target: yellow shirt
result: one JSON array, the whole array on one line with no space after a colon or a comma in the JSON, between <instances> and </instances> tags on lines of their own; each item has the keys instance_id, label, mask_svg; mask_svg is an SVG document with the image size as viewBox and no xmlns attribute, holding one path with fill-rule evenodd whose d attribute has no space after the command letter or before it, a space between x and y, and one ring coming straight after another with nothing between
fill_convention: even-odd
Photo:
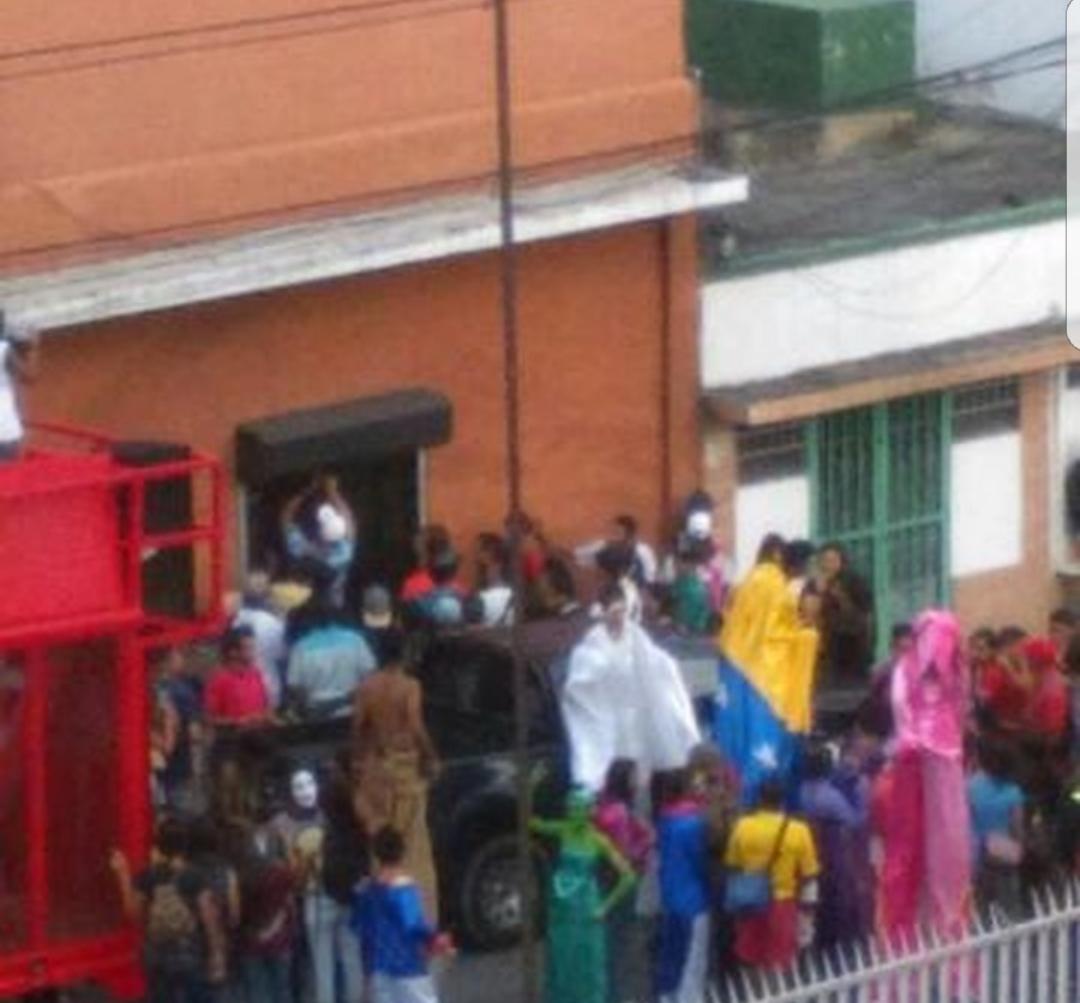
<instances>
[{"instance_id":1,"label":"yellow shirt","mask_svg":"<svg viewBox=\"0 0 1080 1003\"><path fill-rule=\"evenodd\" d=\"M772 873L773 896L777 900L790 900L796 897L800 883L817 877L821 871L812 834L805 822L790 818ZM784 815L774 811L759 811L742 818L736 823L728 843L725 859L727 867L747 871L761 871L767 867L775 845Z\"/></svg>"}]
</instances>

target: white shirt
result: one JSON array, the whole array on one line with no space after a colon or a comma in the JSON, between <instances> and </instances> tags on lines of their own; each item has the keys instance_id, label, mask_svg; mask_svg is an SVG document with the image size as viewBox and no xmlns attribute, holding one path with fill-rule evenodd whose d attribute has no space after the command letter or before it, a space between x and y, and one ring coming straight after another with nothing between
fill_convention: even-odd
<instances>
[{"instance_id":1,"label":"white shirt","mask_svg":"<svg viewBox=\"0 0 1080 1003\"><path fill-rule=\"evenodd\" d=\"M13 347L9 341L0 341L0 443L20 442L23 437L23 425L20 417L16 395L14 377L10 370Z\"/></svg>"}]
</instances>

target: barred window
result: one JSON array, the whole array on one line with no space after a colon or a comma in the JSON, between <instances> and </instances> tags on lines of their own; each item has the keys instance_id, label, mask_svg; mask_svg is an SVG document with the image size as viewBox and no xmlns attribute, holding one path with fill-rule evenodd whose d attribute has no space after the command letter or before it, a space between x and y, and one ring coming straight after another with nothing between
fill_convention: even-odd
<instances>
[{"instance_id":1,"label":"barred window","mask_svg":"<svg viewBox=\"0 0 1080 1003\"><path fill-rule=\"evenodd\" d=\"M805 426L801 423L789 423L755 428L742 428L737 431L738 482L744 485L806 474L806 443Z\"/></svg>"},{"instance_id":2,"label":"barred window","mask_svg":"<svg viewBox=\"0 0 1080 1003\"><path fill-rule=\"evenodd\" d=\"M954 441L968 440L1018 430L1020 422L1020 401L1019 384L1016 378L973 385L954 392L952 412L953 436Z\"/></svg>"}]
</instances>

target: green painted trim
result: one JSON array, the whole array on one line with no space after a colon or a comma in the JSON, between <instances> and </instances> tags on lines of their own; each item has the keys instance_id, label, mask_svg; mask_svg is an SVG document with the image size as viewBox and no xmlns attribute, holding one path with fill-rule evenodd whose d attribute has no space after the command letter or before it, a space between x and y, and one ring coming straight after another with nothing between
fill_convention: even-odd
<instances>
[{"instance_id":1,"label":"green painted trim","mask_svg":"<svg viewBox=\"0 0 1080 1003\"><path fill-rule=\"evenodd\" d=\"M907 246L940 242L947 239L1033 225L1065 216L1067 201L1064 197L1046 200L1015 208L995 210L945 221L923 221L912 226L871 235L827 241L807 247L791 247L731 258L704 276L706 282L722 281L728 278L740 278L751 274L824 264L831 261L874 254Z\"/></svg>"},{"instance_id":2,"label":"green painted trim","mask_svg":"<svg viewBox=\"0 0 1080 1003\"><path fill-rule=\"evenodd\" d=\"M872 450L873 478L873 506L872 539L874 574L874 621L877 656L882 659L887 651L889 631L894 620L889 562L890 546L889 502L890 498L890 451L888 403L883 402L873 405L873 446Z\"/></svg>"},{"instance_id":3,"label":"green painted trim","mask_svg":"<svg viewBox=\"0 0 1080 1003\"><path fill-rule=\"evenodd\" d=\"M810 536L812 540L821 541L821 509L819 497L821 472L820 449L820 417L804 423L805 468L807 473L809 490L809 516Z\"/></svg>"},{"instance_id":4,"label":"green painted trim","mask_svg":"<svg viewBox=\"0 0 1080 1003\"><path fill-rule=\"evenodd\" d=\"M941 533L942 541L940 558L941 566L942 593L941 600L943 606L950 607L953 600L951 557L951 531L952 527L951 512L951 479L952 475L951 454L953 439L953 392L947 391L942 394L941 417L941 513Z\"/></svg>"}]
</instances>

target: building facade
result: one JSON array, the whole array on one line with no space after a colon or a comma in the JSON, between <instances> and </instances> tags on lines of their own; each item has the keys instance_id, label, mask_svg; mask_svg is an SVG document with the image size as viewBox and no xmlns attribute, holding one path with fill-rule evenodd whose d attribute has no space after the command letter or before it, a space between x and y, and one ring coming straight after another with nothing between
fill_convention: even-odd
<instances>
[{"instance_id":1,"label":"building facade","mask_svg":"<svg viewBox=\"0 0 1080 1003\"><path fill-rule=\"evenodd\" d=\"M85 424L122 437L188 442L228 459L237 477L234 549L237 565L265 558L280 501L321 467L337 470L358 507L364 541L380 575L399 574L418 523L444 521L466 541L477 531L500 526L505 513L505 416L495 171L495 99L490 6L420 1L326 5L314 0L195 2L170 11L108 0L49 6L16 0L0 10L0 119L12 140L0 166L0 300L11 315L44 330L43 377L26 400L29 416ZM649 532L658 531L671 499L701 476L696 394L697 252L694 213L746 197L745 179L694 167L697 96L685 69L680 11L662 0L632 0L613 21L609 6L591 0L563 8L526 0L511 5L513 134L519 185L518 226L525 503L557 538L594 536L618 510L634 512Z\"/></svg>"}]
</instances>

